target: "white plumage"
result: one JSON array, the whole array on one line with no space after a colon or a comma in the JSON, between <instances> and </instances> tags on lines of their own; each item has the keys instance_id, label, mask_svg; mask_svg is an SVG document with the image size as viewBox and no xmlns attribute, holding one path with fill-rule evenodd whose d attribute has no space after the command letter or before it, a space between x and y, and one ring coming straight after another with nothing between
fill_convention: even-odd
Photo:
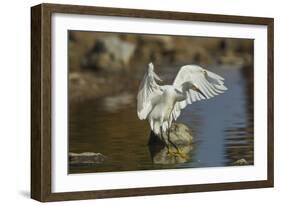
<instances>
[{"instance_id":1,"label":"white plumage","mask_svg":"<svg viewBox=\"0 0 281 206\"><path fill-rule=\"evenodd\" d=\"M150 124L151 130L168 145L169 143L169 128L171 127L172 121L178 118L182 110L189 104L198 101L211 98L222 93L227 89L224 85L224 78L199 66L195 65L186 65L181 67L172 85L158 85L156 81L162 81L156 73L154 73L154 67L152 63L149 63L147 72L140 85L137 98L137 113L140 120L147 119Z\"/></svg>"}]
</instances>

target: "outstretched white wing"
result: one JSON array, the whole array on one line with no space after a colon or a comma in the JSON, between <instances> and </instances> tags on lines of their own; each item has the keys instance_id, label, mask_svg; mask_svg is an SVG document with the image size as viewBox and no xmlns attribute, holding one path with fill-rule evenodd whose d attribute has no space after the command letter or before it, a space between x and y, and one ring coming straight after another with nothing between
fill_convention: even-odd
<instances>
[{"instance_id":1,"label":"outstretched white wing","mask_svg":"<svg viewBox=\"0 0 281 206\"><path fill-rule=\"evenodd\" d=\"M163 81L154 73L154 68L152 63L150 63L148 69L147 73L145 74L138 91L137 100L137 110L138 116L140 120L146 119L148 115L152 109L154 104L162 93L160 87L155 80Z\"/></svg>"},{"instance_id":2,"label":"outstretched white wing","mask_svg":"<svg viewBox=\"0 0 281 206\"><path fill-rule=\"evenodd\" d=\"M193 65L186 65L181 68L176 77L174 81L173 86L178 90L186 94L186 98L182 101L177 102L175 105L170 118L170 122L177 119L180 114L181 109L185 108L187 104L191 104L194 102L202 100L211 98L222 93L228 89L224 85L224 78L199 66Z\"/></svg>"}]
</instances>

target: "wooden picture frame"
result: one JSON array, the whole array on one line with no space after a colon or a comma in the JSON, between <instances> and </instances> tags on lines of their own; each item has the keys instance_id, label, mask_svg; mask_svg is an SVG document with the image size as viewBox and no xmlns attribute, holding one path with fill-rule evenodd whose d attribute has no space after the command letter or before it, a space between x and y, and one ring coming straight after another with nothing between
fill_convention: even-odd
<instances>
[{"instance_id":1,"label":"wooden picture frame","mask_svg":"<svg viewBox=\"0 0 281 206\"><path fill-rule=\"evenodd\" d=\"M31 8L31 197L42 202L102 198L131 196L144 195L152 195L211 191L243 189L273 187L274 177L274 161L273 157L274 153L273 130L274 91L273 84L273 50L274 22L272 18L250 17L222 15L192 13L161 11L140 10L132 9L109 8L85 6L49 4L41 4ZM51 89L52 85L51 76L51 46L51 16L55 13L61 13L83 15L87 15L110 16L155 19L191 21L195 22L208 22L259 25L263 25L267 27L267 61L268 97L267 101L268 105L267 134L267 179L265 180L206 184L182 185L178 186L174 185L168 186L142 188L98 190L92 191L65 192L53 193L51 187L52 187L51 136L52 132L51 129L52 113L51 102L52 96Z\"/></svg>"}]
</instances>

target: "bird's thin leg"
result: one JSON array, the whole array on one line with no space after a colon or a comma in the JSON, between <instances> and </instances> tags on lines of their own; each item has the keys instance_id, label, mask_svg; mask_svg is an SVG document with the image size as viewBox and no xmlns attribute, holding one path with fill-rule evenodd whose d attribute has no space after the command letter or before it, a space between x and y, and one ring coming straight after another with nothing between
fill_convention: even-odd
<instances>
[{"instance_id":1,"label":"bird's thin leg","mask_svg":"<svg viewBox=\"0 0 281 206\"><path fill-rule=\"evenodd\" d=\"M168 140L170 144L174 146L178 153L182 158L185 158L186 156L178 147L175 143L171 141L170 136L170 127L168 130Z\"/></svg>"},{"instance_id":2,"label":"bird's thin leg","mask_svg":"<svg viewBox=\"0 0 281 206\"><path fill-rule=\"evenodd\" d=\"M170 128L167 129L168 142L175 147L178 152L179 152L179 149L176 145L176 144L171 141L170 136Z\"/></svg>"},{"instance_id":3,"label":"bird's thin leg","mask_svg":"<svg viewBox=\"0 0 281 206\"><path fill-rule=\"evenodd\" d=\"M163 130L161 125L160 128L161 138L164 143L166 148L167 148L167 154L169 155L173 154L168 143L165 138L163 134Z\"/></svg>"},{"instance_id":4,"label":"bird's thin leg","mask_svg":"<svg viewBox=\"0 0 281 206\"><path fill-rule=\"evenodd\" d=\"M160 136L161 140L165 143L163 135L162 125L161 127L160 125ZM165 145L166 145L167 144L165 144Z\"/></svg>"},{"instance_id":5,"label":"bird's thin leg","mask_svg":"<svg viewBox=\"0 0 281 206\"><path fill-rule=\"evenodd\" d=\"M162 126L160 126L160 135L161 139L164 143L167 148L167 146L166 141L164 139Z\"/></svg>"}]
</instances>

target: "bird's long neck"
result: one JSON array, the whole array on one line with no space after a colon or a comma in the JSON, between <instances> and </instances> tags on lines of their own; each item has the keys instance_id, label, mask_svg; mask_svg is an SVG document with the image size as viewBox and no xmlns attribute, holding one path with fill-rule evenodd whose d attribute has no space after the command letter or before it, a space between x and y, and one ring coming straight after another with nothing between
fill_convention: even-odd
<instances>
[{"instance_id":1,"label":"bird's long neck","mask_svg":"<svg viewBox=\"0 0 281 206\"><path fill-rule=\"evenodd\" d=\"M186 100L186 93L179 90L175 89L176 101L182 101Z\"/></svg>"}]
</instances>

